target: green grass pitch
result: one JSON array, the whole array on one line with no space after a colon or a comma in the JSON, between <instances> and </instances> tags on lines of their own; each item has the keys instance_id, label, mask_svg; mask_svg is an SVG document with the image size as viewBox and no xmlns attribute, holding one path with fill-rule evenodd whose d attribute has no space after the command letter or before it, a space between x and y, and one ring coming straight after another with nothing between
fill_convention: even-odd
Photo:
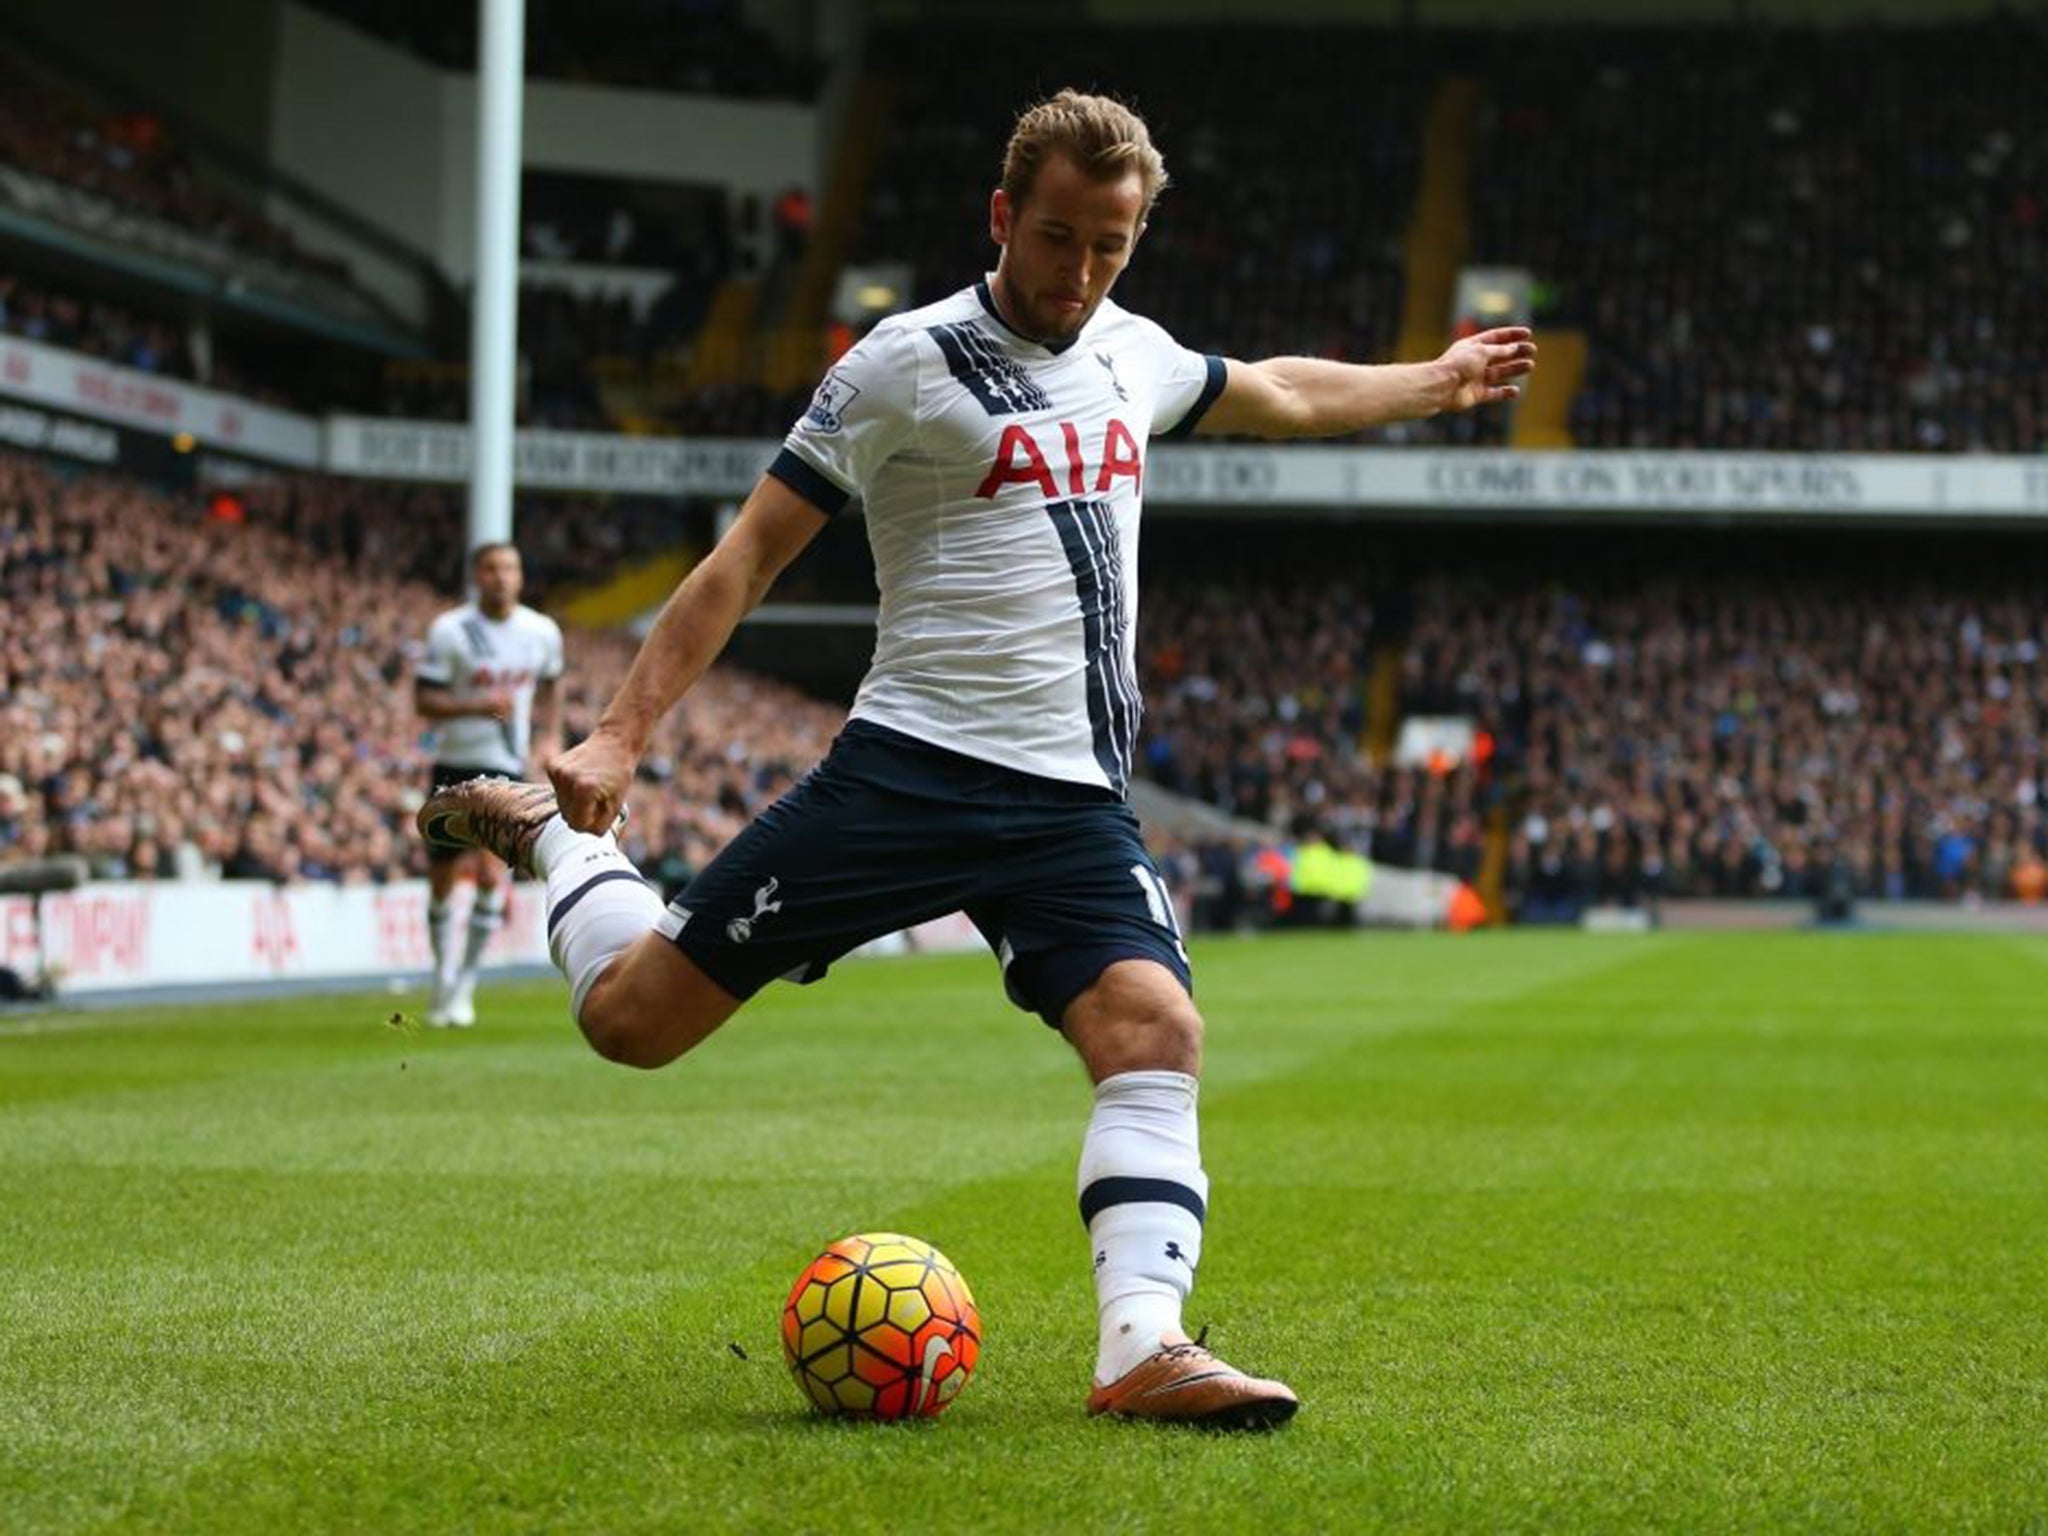
<instances>
[{"instance_id":1,"label":"green grass pitch","mask_svg":"<svg viewBox=\"0 0 2048 1536\"><path fill-rule=\"evenodd\" d=\"M1232 1361L1291 1380L1307 1406L1279 1435L1225 1439L1085 1419L1093 1308L1072 1180L1088 1096L1070 1052L1001 999L986 957L853 963L816 989L778 988L689 1060L645 1076L605 1065L579 1044L557 985L490 991L474 1033L404 1032L375 997L0 1020L0 1531L1083 1531L2048 1531L2048 944L2014 939L1852 935L1593 937L1514 934L1212 942L1196 953L1210 1035L1203 1132L1215 1203L1191 1318ZM975 1286L987 1334L982 1369L942 1420L873 1427L813 1419L783 1370L775 1330L785 1286L825 1240L876 1227L912 1232L944 1247Z\"/></svg>"}]
</instances>

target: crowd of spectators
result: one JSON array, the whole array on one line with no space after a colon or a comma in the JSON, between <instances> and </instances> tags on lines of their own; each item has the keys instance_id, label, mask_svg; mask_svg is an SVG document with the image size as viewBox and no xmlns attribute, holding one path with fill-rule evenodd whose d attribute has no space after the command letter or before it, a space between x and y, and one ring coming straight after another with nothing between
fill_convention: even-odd
<instances>
[{"instance_id":1,"label":"crowd of spectators","mask_svg":"<svg viewBox=\"0 0 2048 1536\"><path fill-rule=\"evenodd\" d=\"M1393 867L1442 871L1469 881L1478 874L1485 844L1485 784L1471 763L1440 771L1376 760L1366 749L1368 687L1376 629L1370 599L1344 577L1299 575L1286 581L1212 575L1207 580L1152 582L1144 600L1139 674L1147 696L1138 770L1143 776L1289 843L1317 838ZM1248 836L1162 850L1212 894L1242 884L1261 840Z\"/></svg>"},{"instance_id":2,"label":"crowd of spectators","mask_svg":"<svg viewBox=\"0 0 2048 1536\"><path fill-rule=\"evenodd\" d=\"M2009 14L1982 21L1905 29L1574 29L1519 32L1484 41L1491 122L1474 156L1474 260L1530 268L1550 293L1549 316L1585 327L1591 343L1589 372L1570 423L1581 446L1850 451L2034 451L2048 433L2048 96L2048 27Z\"/></svg>"},{"instance_id":3,"label":"crowd of spectators","mask_svg":"<svg viewBox=\"0 0 2048 1536\"><path fill-rule=\"evenodd\" d=\"M446 592L459 591L465 578L466 496L460 488L308 475L284 477L234 493L243 517L257 526L281 531L317 559ZM515 520L532 600L543 602L600 584L633 560L672 551L697 534L695 515L671 499L521 491L515 499Z\"/></svg>"},{"instance_id":4,"label":"crowd of spectators","mask_svg":"<svg viewBox=\"0 0 2048 1536\"><path fill-rule=\"evenodd\" d=\"M525 48L527 72L535 77L699 94L807 100L815 97L821 78L814 64L783 52L769 35L748 23L737 0L612 0L598 7L576 0L528 0ZM320 9L446 69L474 71L478 56L478 10L473 4L422 4L415 0L314 0Z\"/></svg>"},{"instance_id":5,"label":"crowd of spectators","mask_svg":"<svg viewBox=\"0 0 2048 1536\"><path fill-rule=\"evenodd\" d=\"M428 779L423 724L412 710L410 673L431 618L451 601L446 591L397 573L416 552L405 506L366 519L333 502L300 494L290 507L253 503L240 520L209 517L204 505L110 478L63 478L35 459L0 454L0 858L79 853L101 877L218 876L380 882L419 873L425 865L408 823ZM658 735L636 791L628 848L652 874L679 882L822 753L840 713L757 677L716 668ZM586 734L629 664L634 644L626 636L571 631L562 703L570 736Z\"/></svg>"},{"instance_id":6,"label":"crowd of spectators","mask_svg":"<svg viewBox=\"0 0 2048 1536\"><path fill-rule=\"evenodd\" d=\"M67 475L34 458L0 454L0 857L79 853L100 877L385 881L419 872L419 851L407 828L425 779L425 727L411 709L410 668L432 616L448 604L460 567L459 503L445 491L300 476L236 492L230 507L108 477ZM1238 817L1362 850L1386 861L1472 872L1477 858L1474 779L1373 766L1359 752L1371 608L1341 582L1285 591L1244 584L1154 591L1145 633L1150 715L1140 771ZM715 670L656 742L635 795L627 849L657 880L676 886L822 753L842 712L728 667ZM637 535L652 547L675 509L648 502L597 509L581 497L529 503L520 510L521 540L541 594L600 541L615 561ZM632 658L629 637L572 631L563 699L570 740L588 731ZM1162 843L1160 854L1179 877L1242 890L1250 846Z\"/></svg>"},{"instance_id":7,"label":"crowd of spectators","mask_svg":"<svg viewBox=\"0 0 2048 1536\"><path fill-rule=\"evenodd\" d=\"M1542 559L1425 583L1406 653L1410 709L1469 714L1497 734L1502 782L1516 815L1509 846L1509 886L1526 915L1570 915L1589 902L1641 903L1663 896L1981 899L2039 895L2048 878L2041 721L2048 712L2048 632L2038 598L2041 575L1990 558L1973 570L1928 569L1929 551L1855 560L1836 541L1779 575L1738 567L1647 577L1618 558L1585 551L1570 569Z\"/></svg>"},{"instance_id":8,"label":"crowd of spectators","mask_svg":"<svg viewBox=\"0 0 2048 1536\"><path fill-rule=\"evenodd\" d=\"M109 301L50 291L0 271L0 331L84 353L139 371L198 382L199 373L186 338L165 319L144 317Z\"/></svg>"},{"instance_id":9,"label":"crowd of spectators","mask_svg":"<svg viewBox=\"0 0 2048 1536\"><path fill-rule=\"evenodd\" d=\"M1331 541L1319 567L1277 537L1255 559L1171 534L1148 569L1139 655L1147 701L1139 773L1281 840L1323 839L1390 865L1477 876L1496 807L1505 819L1507 895L1524 918L1567 917L1596 902L1649 903L1665 896L1990 899L2048 891L2047 624L2036 596L2048 570L2014 544L1940 554L1906 534L1857 541L1779 533L1695 549L1678 535L1503 534L1491 556L1405 557L1413 581L1357 539ZM460 580L459 501L448 491L300 477L237 492L233 508L0 455L0 856L78 852L102 875L392 880L418 868L406 821L424 780L424 728L410 707L409 669L427 626ZM841 711L731 669L716 671L658 740L635 800L631 851L666 884L680 882L823 751ZM674 507L553 497L522 508L520 530L540 595L575 571L676 542ZM1397 766L1364 751L1375 653L1391 644L1402 658L1402 714L1468 716L1495 746L1490 761ZM574 632L564 703L571 737L587 731L631 659L630 638ZM1242 893L1256 838L1160 848L1179 878Z\"/></svg>"}]
</instances>

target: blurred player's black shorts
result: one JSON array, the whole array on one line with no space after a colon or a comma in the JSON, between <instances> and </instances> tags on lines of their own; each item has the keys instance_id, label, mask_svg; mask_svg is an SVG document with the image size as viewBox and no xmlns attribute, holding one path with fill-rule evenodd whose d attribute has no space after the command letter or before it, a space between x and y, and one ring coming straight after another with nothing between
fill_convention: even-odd
<instances>
[{"instance_id":1,"label":"blurred player's black shorts","mask_svg":"<svg viewBox=\"0 0 2048 1536\"><path fill-rule=\"evenodd\" d=\"M451 786L481 777L496 778L513 778L518 776L497 767L453 765L436 762L432 767L430 794Z\"/></svg>"},{"instance_id":2,"label":"blurred player's black shorts","mask_svg":"<svg viewBox=\"0 0 2048 1536\"><path fill-rule=\"evenodd\" d=\"M1164 885L1128 805L1108 789L1048 779L954 753L864 720L848 723L823 762L735 838L671 905L659 927L723 989L745 999L775 978L816 981L833 961L872 939L961 910L996 951L1011 1001L1058 1027L1068 1005L1118 959L1157 960L1192 993L1191 971Z\"/></svg>"}]
</instances>

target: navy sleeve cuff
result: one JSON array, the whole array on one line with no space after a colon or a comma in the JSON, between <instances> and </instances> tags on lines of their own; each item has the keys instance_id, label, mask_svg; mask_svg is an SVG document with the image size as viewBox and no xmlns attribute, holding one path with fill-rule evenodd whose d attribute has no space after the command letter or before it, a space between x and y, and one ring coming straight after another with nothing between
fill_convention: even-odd
<instances>
[{"instance_id":1,"label":"navy sleeve cuff","mask_svg":"<svg viewBox=\"0 0 2048 1536\"><path fill-rule=\"evenodd\" d=\"M1205 356L1206 376L1202 390L1191 408L1173 428L1161 435L1165 440L1177 440L1191 436L1203 418L1224 389L1227 377L1227 370L1224 358L1213 354Z\"/></svg>"},{"instance_id":2,"label":"navy sleeve cuff","mask_svg":"<svg viewBox=\"0 0 2048 1536\"><path fill-rule=\"evenodd\" d=\"M786 485L828 517L835 515L852 499L849 492L841 488L786 446L779 453L765 472Z\"/></svg>"}]
</instances>

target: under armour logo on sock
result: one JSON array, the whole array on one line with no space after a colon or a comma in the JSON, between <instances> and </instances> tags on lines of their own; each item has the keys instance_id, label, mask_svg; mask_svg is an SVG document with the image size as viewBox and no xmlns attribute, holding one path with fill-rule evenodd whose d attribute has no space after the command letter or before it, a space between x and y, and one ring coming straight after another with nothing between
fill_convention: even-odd
<instances>
[{"instance_id":1,"label":"under armour logo on sock","mask_svg":"<svg viewBox=\"0 0 2048 1536\"><path fill-rule=\"evenodd\" d=\"M1107 1255L1106 1251L1099 1251L1095 1254L1094 1261L1094 1269L1098 1271L1107 1263Z\"/></svg>"},{"instance_id":2,"label":"under armour logo on sock","mask_svg":"<svg viewBox=\"0 0 2048 1536\"><path fill-rule=\"evenodd\" d=\"M1187 1264L1190 1269L1194 1269L1194 1263L1182 1250L1177 1241L1169 1240L1165 1246L1165 1258Z\"/></svg>"}]
</instances>

